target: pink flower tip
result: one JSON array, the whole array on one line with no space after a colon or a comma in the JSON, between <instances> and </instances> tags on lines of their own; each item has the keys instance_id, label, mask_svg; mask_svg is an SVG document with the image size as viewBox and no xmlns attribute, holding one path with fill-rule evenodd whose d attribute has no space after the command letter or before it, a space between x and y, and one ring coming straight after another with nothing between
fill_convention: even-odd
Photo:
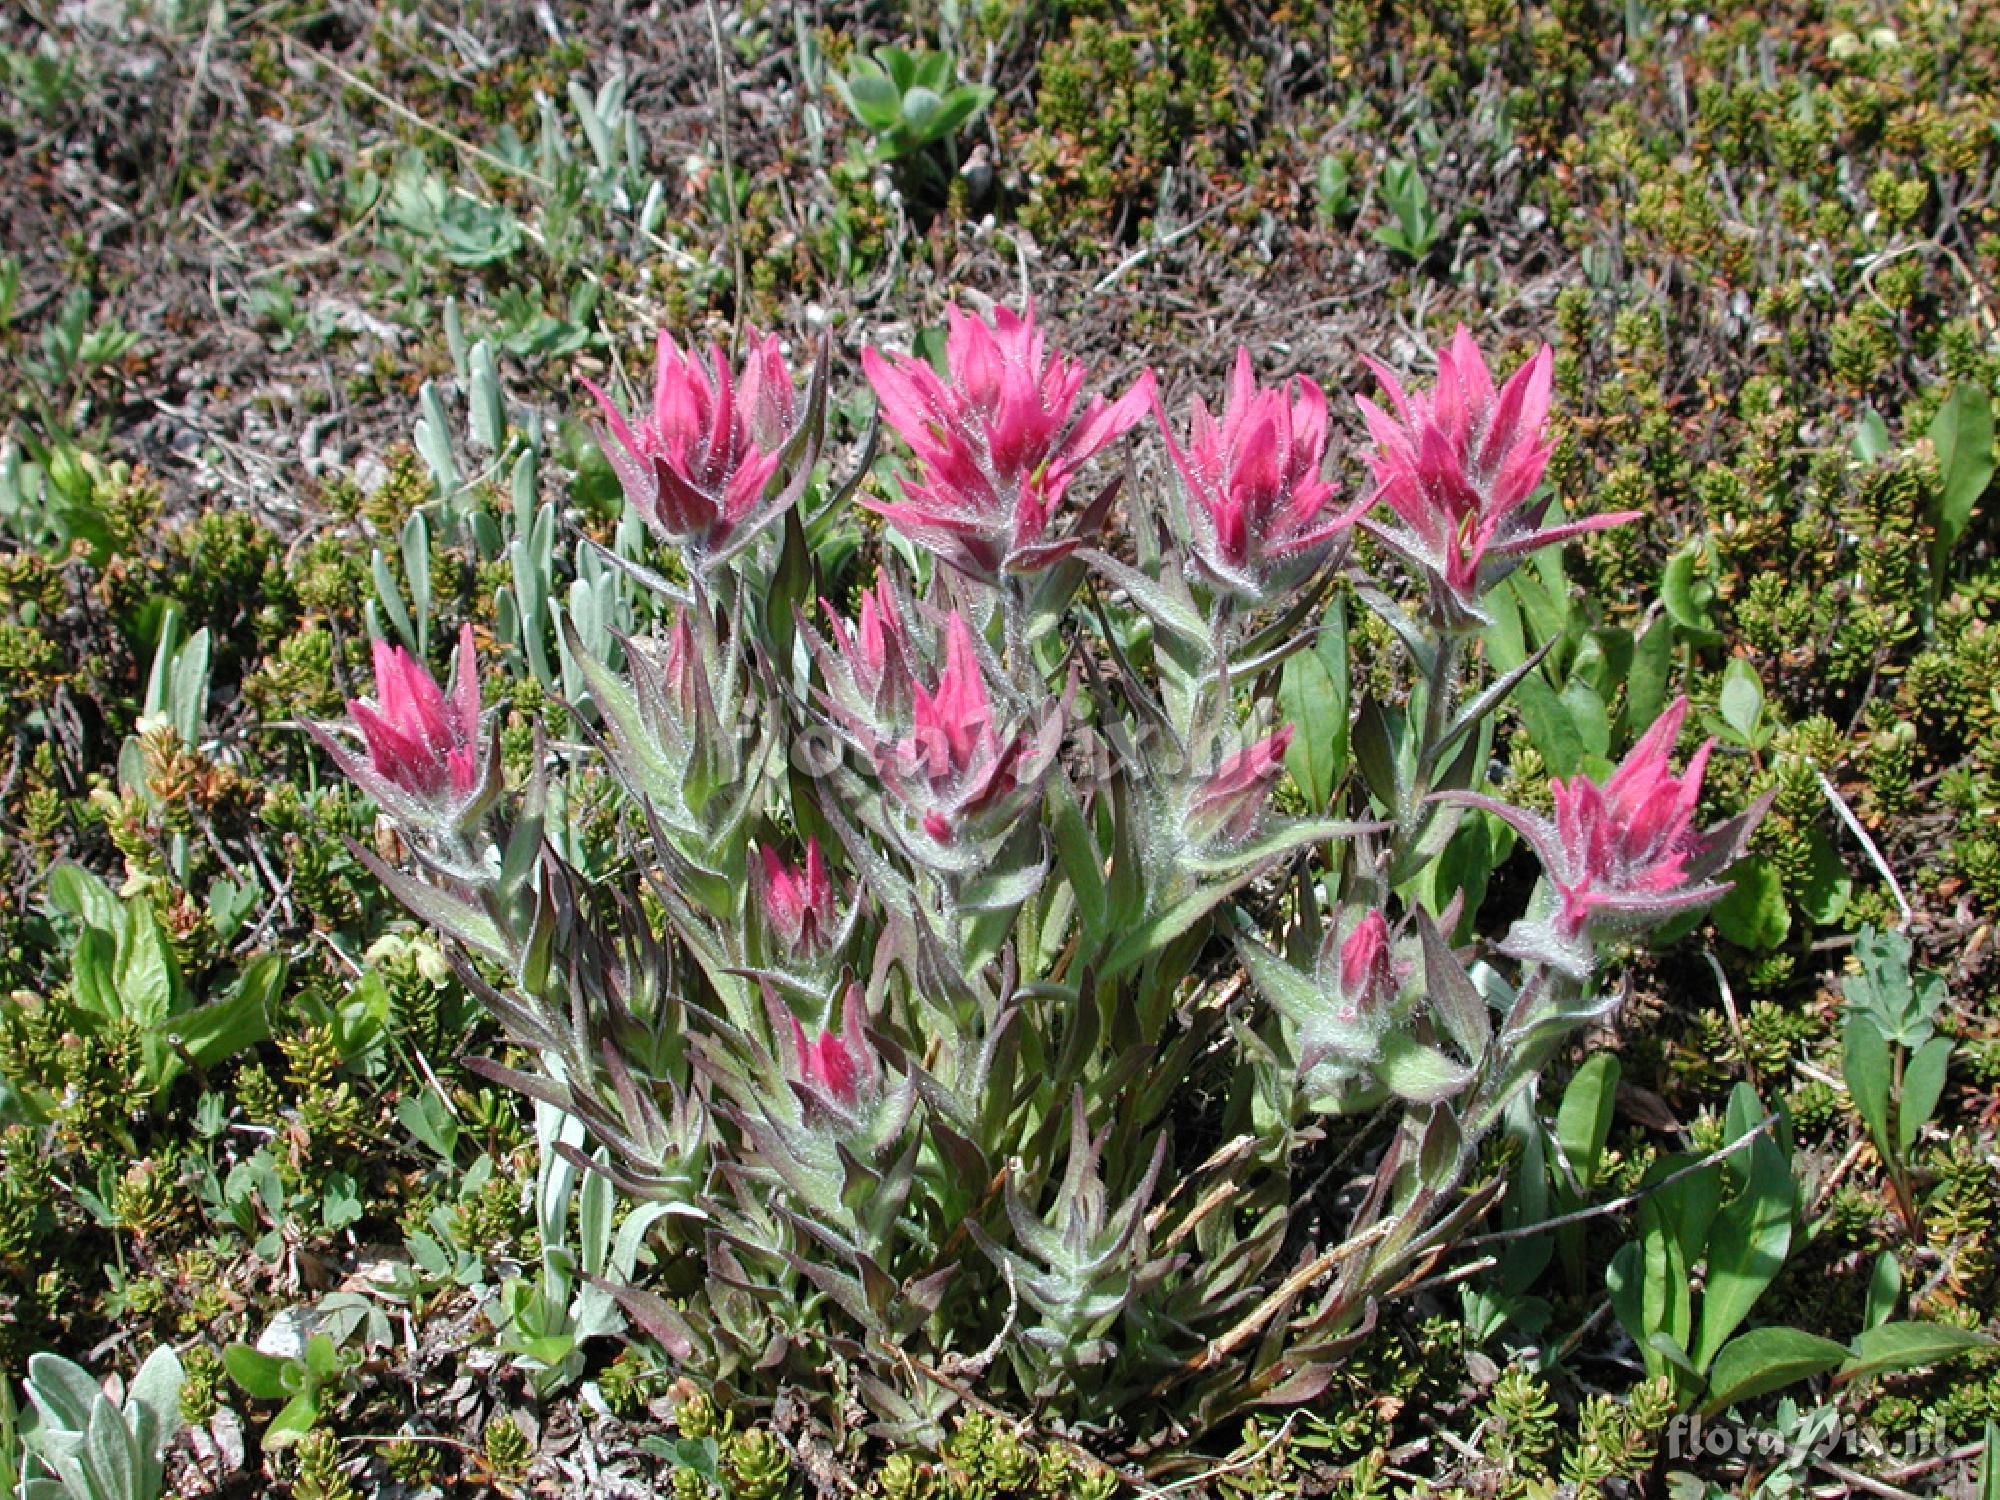
<instances>
[{"instance_id":1,"label":"pink flower tip","mask_svg":"<svg viewBox=\"0 0 2000 1500\"><path fill-rule=\"evenodd\" d=\"M373 774L398 791L426 802L468 799L478 791L482 780L479 739L481 707L473 631L469 623L462 627L455 661L453 686L449 697L428 670L407 649L378 639L372 644L377 701L349 700L348 711L364 737Z\"/></svg>"},{"instance_id":2,"label":"pink flower tip","mask_svg":"<svg viewBox=\"0 0 2000 1500\"><path fill-rule=\"evenodd\" d=\"M1462 324L1439 357L1438 382L1430 392L1407 392L1391 372L1370 360L1389 406L1387 412L1366 398L1358 401L1374 447L1367 459L1378 485L1376 497L1388 505L1400 524L1378 534L1428 575L1436 589L1468 616L1479 617L1479 597L1517 564L1518 557L1579 533L1619 523L1626 515L1602 515L1545 528L1542 523L1546 503L1532 503L1554 447L1544 436L1552 395L1553 355L1545 344L1497 390L1485 359Z\"/></svg>"},{"instance_id":3,"label":"pink flower tip","mask_svg":"<svg viewBox=\"0 0 2000 1500\"><path fill-rule=\"evenodd\" d=\"M767 928L776 935L787 952L810 960L825 955L835 939L837 924L834 889L819 843L816 836L808 840L804 866L791 867L771 847L760 847L757 869L759 901Z\"/></svg>"},{"instance_id":4,"label":"pink flower tip","mask_svg":"<svg viewBox=\"0 0 2000 1500\"><path fill-rule=\"evenodd\" d=\"M1080 538L1051 539L1049 522L1085 463L1140 421L1153 396L1150 370L1113 403L1096 394L1079 403L1086 374L1081 364L1050 352L1030 302L1022 314L998 307L989 321L949 308L945 378L923 359L863 350L862 365L887 423L909 447L916 463L899 502L863 501L908 538L932 549L961 572L990 582L1003 571L1026 571L1046 566L1074 548Z\"/></svg>"}]
</instances>

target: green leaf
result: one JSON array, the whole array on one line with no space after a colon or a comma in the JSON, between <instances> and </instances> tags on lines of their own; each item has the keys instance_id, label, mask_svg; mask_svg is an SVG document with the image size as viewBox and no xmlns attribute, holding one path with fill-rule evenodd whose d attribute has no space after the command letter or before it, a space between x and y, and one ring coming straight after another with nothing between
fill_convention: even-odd
<instances>
[{"instance_id":1,"label":"green leaf","mask_svg":"<svg viewBox=\"0 0 2000 1500\"><path fill-rule=\"evenodd\" d=\"M265 1006L266 996L260 987L246 986L233 996L190 1010L175 1018L169 1030L170 1036L199 1067L210 1068L265 1039L271 1030ZM282 967L282 957L274 954L263 956Z\"/></svg>"},{"instance_id":2,"label":"green leaf","mask_svg":"<svg viewBox=\"0 0 2000 1500\"><path fill-rule=\"evenodd\" d=\"M552 1368L561 1365L576 1348L576 1340L571 1334L553 1334L523 1339L519 1346L520 1352L530 1358Z\"/></svg>"},{"instance_id":3,"label":"green leaf","mask_svg":"<svg viewBox=\"0 0 2000 1500\"><path fill-rule=\"evenodd\" d=\"M80 1433L86 1431L91 1411L102 1395L102 1387L83 1367L62 1356L46 1352L37 1352L28 1358L29 1395L45 1422L59 1430Z\"/></svg>"},{"instance_id":4,"label":"green leaf","mask_svg":"<svg viewBox=\"0 0 2000 1500\"><path fill-rule=\"evenodd\" d=\"M1529 673L1515 689L1514 701L1532 742L1552 775L1566 777L1577 773L1587 749L1585 736L1573 718L1570 706L1550 685L1540 673Z\"/></svg>"},{"instance_id":5,"label":"green leaf","mask_svg":"<svg viewBox=\"0 0 2000 1500\"><path fill-rule=\"evenodd\" d=\"M1321 633L1311 650L1297 652L1286 661L1280 680L1278 699L1279 715L1296 728L1286 756L1286 768L1303 795L1309 811L1323 812L1346 769L1349 751L1350 716L1344 607L1337 598L1327 611Z\"/></svg>"},{"instance_id":6,"label":"green leaf","mask_svg":"<svg viewBox=\"0 0 2000 1500\"><path fill-rule=\"evenodd\" d=\"M108 933L116 933L122 925L124 907L103 880L80 866L62 862L51 869L47 882L47 893L51 906L86 926Z\"/></svg>"},{"instance_id":7,"label":"green leaf","mask_svg":"<svg viewBox=\"0 0 2000 1500\"><path fill-rule=\"evenodd\" d=\"M664 1456L669 1456L677 1467L690 1470L712 1485L721 1485L718 1444L713 1437L681 1438L674 1440Z\"/></svg>"},{"instance_id":8,"label":"green leaf","mask_svg":"<svg viewBox=\"0 0 2000 1500\"><path fill-rule=\"evenodd\" d=\"M128 919L118 953L116 979L121 1015L144 1031L156 1028L174 1011L179 985L178 969L165 936L150 904L138 896L127 902Z\"/></svg>"},{"instance_id":9,"label":"green leaf","mask_svg":"<svg viewBox=\"0 0 2000 1500\"><path fill-rule=\"evenodd\" d=\"M1948 1037L1934 1036L1906 1061L1897 1112L1898 1139L1901 1153L1907 1155L1925 1124L1932 1116L1946 1083L1947 1069L1954 1045Z\"/></svg>"},{"instance_id":10,"label":"green leaf","mask_svg":"<svg viewBox=\"0 0 2000 1500\"><path fill-rule=\"evenodd\" d=\"M918 85L907 90L902 97L901 108L905 127L918 145L927 144L936 138L936 124L944 105L942 97L931 88Z\"/></svg>"},{"instance_id":11,"label":"green leaf","mask_svg":"<svg viewBox=\"0 0 2000 1500\"><path fill-rule=\"evenodd\" d=\"M843 97L862 125L876 135L886 134L896 128L902 118L902 94L891 79L864 62L844 81Z\"/></svg>"},{"instance_id":12,"label":"green leaf","mask_svg":"<svg viewBox=\"0 0 2000 1500\"><path fill-rule=\"evenodd\" d=\"M72 991L77 1004L86 1011L109 1020L119 1019L119 1004L114 974L115 964L115 941L109 933L93 928L87 928L79 934L71 958Z\"/></svg>"},{"instance_id":13,"label":"green leaf","mask_svg":"<svg viewBox=\"0 0 2000 1500\"><path fill-rule=\"evenodd\" d=\"M1586 1193L1592 1188L1611 1129L1621 1068L1616 1054L1601 1051L1587 1059L1567 1085L1557 1114L1556 1143L1582 1191Z\"/></svg>"},{"instance_id":14,"label":"green leaf","mask_svg":"<svg viewBox=\"0 0 2000 1500\"><path fill-rule=\"evenodd\" d=\"M1697 537L1681 548L1669 561L1662 578L1662 601L1667 615L1685 634L1698 644L1710 644L1721 641L1713 613L1716 591L1712 580L1698 571L1708 558L1705 538Z\"/></svg>"},{"instance_id":15,"label":"green leaf","mask_svg":"<svg viewBox=\"0 0 2000 1500\"><path fill-rule=\"evenodd\" d=\"M1710 1375L1709 1396L1703 1408L1705 1414L1715 1414L1733 1405L1836 1368L1849 1352L1835 1341L1788 1327L1755 1328L1732 1340L1717 1353Z\"/></svg>"},{"instance_id":16,"label":"green leaf","mask_svg":"<svg viewBox=\"0 0 2000 1500\"><path fill-rule=\"evenodd\" d=\"M1815 926L1831 926L1838 923L1848 907L1852 894L1853 882L1831 841L1817 827L1806 830L1808 861L1805 878L1797 897L1799 913Z\"/></svg>"},{"instance_id":17,"label":"green leaf","mask_svg":"<svg viewBox=\"0 0 2000 1500\"><path fill-rule=\"evenodd\" d=\"M1717 1212L1708 1240L1708 1272L1702 1302L1699 1336L1691 1352L1696 1369L1705 1369L1777 1275L1790 1247L1795 1190L1788 1157L1768 1133L1749 1148L1749 1181L1740 1194Z\"/></svg>"},{"instance_id":18,"label":"green leaf","mask_svg":"<svg viewBox=\"0 0 2000 1500\"><path fill-rule=\"evenodd\" d=\"M337 1349L330 1337L323 1333L314 1333L307 1341L304 1356L305 1367L314 1379L321 1382L333 1379L339 1372L339 1358Z\"/></svg>"},{"instance_id":19,"label":"green leaf","mask_svg":"<svg viewBox=\"0 0 2000 1500\"><path fill-rule=\"evenodd\" d=\"M1874 408L1868 407L1856 422L1850 445L1852 454L1863 463L1872 463L1887 454L1891 446L1891 438L1886 423Z\"/></svg>"},{"instance_id":20,"label":"green leaf","mask_svg":"<svg viewBox=\"0 0 2000 1500\"><path fill-rule=\"evenodd\" d=\"M1928 1367L1973 1350L1993 1347L1994 1340L1982 1333L1949 1325L1908 1321L1887 1322L1861 1333L1853 1342L1850 1357L1839 1367L1837 1385L1880 1374Z\"/></svg>"},{"instance_id":21,"label":"green leaf","mask_svg":"<svg viewBox=\"0 0 2000 1500\"><path fill-rule=\"evenodd\" d=\"M224 1347L223 1363L230 1376L245 1393L259 1400L281 1400L289 1392L283 1377L287 1360L261 1352L248 1344L236 1343Z\"/></svg>"},{"instance_id":22,"label":"green leaf","mask_svg":"<svg viewBox=\"0 0 2000 1500\"><path fill-rule=\"evenodd\" d=\"M1420 907L1413 915L1424 957L1424 978L1433 1013L1467 1057L1476 1062L1484 1057L1491 1040L1492 1025L1487 1003L1429 913Z\"/></svg>"},{"instance_id":23,"label":"green leaf","mask_svg":"<svg viewBox=\"0 0 2000 1500\"><path fill-rule=\"evenodd\" d=\"M1351 738L1351 751L1366 787L1375 800L1392 815L1400 814L1403 798L1403 784L1398 772L1397 738L1400 720L1392 721L1388 712L1371 697L1365 697L1355 717Z\"/></svg>"},{"instance_id":24,"label":"green leaf","mask_svg":"<svg viewBox=\"0 0 2000 1500\"><path fill-rule=\"evenodd\" d=\"M1995 470L1993 417L1990 397L1983 388L1968 383L1955 387L1931 423L1927 433L1936 452L1940 481L1931 518L1933 529L1931 564L1933 598L1942 597L1950 555L1967 529L1974 508L1988 488Z\"/></svg>"},{"instance_id":25,"label":"green leaf","mask_svg":"<svg viewBox=\"0 0 2000 1500\"><path fill-rule=\"evenodd\" d=\"M977 85L960 85L945 95L943 105L932 127L932 139L942 139L956 132L959 127L986 109L998 92L989 86Z\"/></svg>"},{"instance_id":26,"label":"green leaf","mask_svg":"<svg viewBox=\"0 0 2000 1500\"><path fill-rule=\"evenodd\" d=\"M1725 669L1719 695L1718 710L1724 723L1732 730L1743 745L1754 748L1758 743L1758 732L1763 714L1765 700L1763 687L1756 671L1746 660L1733 657Z\"/></svg>"},{"instance_id":27,"label":"green leaf","mask_svg":"<svg viewBox=\"0 0 2000 1500\"><path fill-rule=\"evenodd\" d=\"M1641 1242L1633 1240L1620 1245L1607 1266L1606 1283L1614 1313L1628 1337L1642 1346L1646 1333L1645 1282L1646 1278L1645 1249Z\"/></svg>"},{"instance_id":28,"label":"green leaf","mask_svg":"<svg viewBox=\"0 0 2000 1500\"><path fill-rule=\"evenodd\" d=\"M1666 704L1667 687L1672 669L1672 624L1665 617L1654 621L1636 643L1626 682L1625 726L1628 736L1635 737L1656 721Z\"/></svg>"},{"instance_id":29,"label":"green leaf","mask_svg":"<svg viewBox=\"0 0 2000 1500\"><path fill-rule=\"evenodd\" d=\"M263 1447L269 1452L291 1445L312 1428L319 1414L318 1394L316 1390L306 1390L292 1397L265 1429L262 1438Z\"/></svg>"},{"instance_id":30,"label":"green leaf","mask_svg":"<svg viewBox=\"0 0 2000 1500\"><path fill-rule=\"evenodd\" d=\"M1405 1100L1420 1103L1434 1103L1460 1092L1470 1080L1472 1070L1403 1032L1393 1031L1383 1036L1377 1066L1378 1075L1390 1090Z\"/></svg>"},{"instance_id":31,"label":"green leaf","mask_svg":"<svg viewBox=\"0 0 2000 1500\"><path fill-rule=\"evenodd\" d=\"M154 1350L135 1375L127 1393L128 1404L135 1404L149 1414L156 1442L163 1446L179 1432L182 1424L179 1397L184 1378L184 1371L172 1346L165 1343Z\"/></svg>"},{"instance_id":32,"label":"green leaf","mask_svg":"<svg viewBox=\"0 0 2000 1500\"><path fill-rule=\"evenodd\" d=\"M1863 1315L1864 1332L1882 1325L1891 1317L1900 1298L1903 1285L1903 1275L1899 1261L1892 1250L1885 1250L1877 1259L1870 1278Z\"/></svg>"},{"instance_id":33,"label":"green leaf","mask_svg":"<svg viewBox=\"0 0 2000 1500\"><path fill-rule=\"evenodd\" d=\"M117 1407L108 1400L102 1400L92 1410L86 1433L83 1453L84 1467L93 1482L94 1500L153 1500L138 1494L140 1460L133 1437Z\"/></svg>"},{"instance_id":34,"label":"green leaf","mask_svg":"<svg viewBox=\"0 0 2000 1500\"><path fill-rule=\"evenodd\" d=\"M1890 1118L1892 1063L1888 1044L1870 1015L1850 1012L1843 1031L1842 1069L1849 1096L1878 1149L1886 1154L1891 1146Z\"/></svg>"},{"instance_id":35,"label":"green leaf","mask_svg":"<svg viewBox=\"0 0 2000 1500\"><path fill-rule=\"evenodd\" d=\"M1610 718L1604 699L1596 689L1580 678L1572 678L1565 686L1560 696L1562 704L1584 754L1598 758L1608 757L1610 750Z\"/></svg>"},{"instance_id":36,"label":"green leaf","mask_svg":"<svg viewBox=\"0 0 2000 1500\"><path fill-rule=\"evenodd\" d=\"M1768 951L1782 944L1790 931L1790 912L1779 873L1760 855L1740 861L1728 874L1733 888L1713 907L1713 919L1719 932L1731 942L1753 951Z\"/></svg>"}]
</instances>

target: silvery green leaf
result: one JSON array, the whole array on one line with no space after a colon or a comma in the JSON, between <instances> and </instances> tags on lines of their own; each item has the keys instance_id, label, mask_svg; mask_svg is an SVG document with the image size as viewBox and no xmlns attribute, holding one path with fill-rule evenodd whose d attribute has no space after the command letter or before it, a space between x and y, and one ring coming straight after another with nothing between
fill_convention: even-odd
<instances>
[{"instance_id":1,"label":"silvery green leaf","mask_svg":"<svg viewBox=\"0 0 2000 1500\"><path fill-rule=\"evenodd\" d=\"M377 548L371 555L371 573L376 593L376 602L387 615L396 635L407 650L417 652L419 648L417 637L409 615L383 553Z\"/></svg>"},{"instance_id":2,"label":"silvery green leaf","mask_svg":"<svg viewBox=\"0 0 2000 1500\"><path fill-rule=\"evenodd\" d=\"M504 442L507 424L504 398L501 390L494 354L490 344L482 339L471 349L469 385L469 420L473 443L489 452L497 452Z\"/></svg>"},{"instance_id":3,"label":"silvery green leaf","mask_svg":"<svg viewBox=\"0 0 2000 1500\"><path fill-rule=\"evenodd\" d=\"M415 653L421 659L427 655L429 625L431 613L431 549L427 523L421 510L411 513L400 536L405 581L410 593L415 615Z\"/></svg>"},{"instance_id":4,"label":"silvery green leaf","mask_svg":"<svg viewBox=\"0 0 2000 1500\"><path fill-rule=\"evenodd\" d=\"M649 185L639 216L639 233L642 238L656 233L665 216L666 196L664 184L656 177Z\"/></svg>"},{"instance_id":5,"label":"silvery green leaf","mask_svg":"<svg viewBox=\"0 0 2000 1500\"><path fill-rule=\"evenodd\" d=\"M538 504L538 457L532 446L517 457L510 473L510 496L514 526L517 535L531 529Z\"/></svg>"},{"instance_id":6,"label":"silvery green leaf","mask_svg":"<svg viewBox=\"0 0 2000 1500\"><path fill-rule=\"evenodd\" d=\"M588 144L601 170L608 170L612 164L612 142L609 130L590 93L580 80L573 77L568 81L566 93L570 104L583 130Z\"/></svg>"},{"instance_id":7,"label":"silvery green leaf","mask_svg":"<svg viewBox=\"0 0 2000 1500\"><path fill-rule=\"evenodd\" d=\"M1417 906L1414 918L1424 957L1425 986L1434 1014L1467 1057L1476 1062L1484 1055L1491 1038L1491 1020L1485 1000L1428 912Z\"/></svg>"},{"instance_id":8,"label":"silvery green leaf","mask_svg":"<svg viewBox=\"0 0 2000 1500\"><path fill-rule=\"evenodd\" d=\"M187 744L197 744L205 717L212 654L210 633L204 626L175 655L170 675L170 696L169 715L178 736Z\"/></svg>"},{"instance_id":9,"label":"silvery green leaf","mask_svg":"<svg viewBox=\"0 0 2000 1500\"><path fill-rule=\"evenodd\" d=\"M448 500L462 488L462 478L450 441L450 426L440 395L433 382L425 381L419 392L420 416L415 427L414 444L436 481L442 496Z\"/></svg>"},{"instance_id":10,"label":"silvery green leaf","mask_svg":"<svg viewBox=\"0 0 2000 1500\"><path fill-rule=\"evenodd\" d=\"M149 1356L135 1375L127 1394L128 1405L135 1403L151 1415L154 1426L155 1440L161 1449L171 1442L181 1429L180 1394L184 1379L183 1369L171 1345L162 1345Z\"/></svg>"},{"instance_id":11,"label":"silvery green leaf","mask_svg":"<svg viewBox=\"0 0 2000 1500\"><path fill-rule=\"evenodd\" d=\"M93 1493L102 1500L153 1500L139 1495L140 1463L134 1438L117 1407L106 1397L92 1409L81 1455L84 1472L90 1480Z\"/></svg>"},{"instance_id":12,"label":"silvery green leaf","mask_svg":"<svg viewBox=\"0 0 2000 1500\"><path fill-rule=\"evenodd\" d=\"M468 373L467 347L460 306L455 296L447 296L444 307L443 320L449 354L455 372L459 379L464 380Z\"/></svg>"},{"instance_id":13,"label":"silvery green leaf","mask_svg":"<svg viewBox=\"0 0 2000 1500\"><path fill-rule=\"evenodd\" d=\"M101 1386L83 1367L57 1354L40 1352L30 1356L28 1364L28 1388L31 1399L49 1427L59 1431L78 1433L86 1431L92 1409L102 1396Z\"/></svg>"},{"instance_id":14,"label":"silvery green leaf","mask_svg":"<svg viewBox=\"0 0 2000 1500\"><path fill-rule=\"evenodd\" d=\"M1467 732L1496 711L1518 684L1545 659L1557 642L1551 637L1510 671L1504 674L1458 711L1432 748L1431 761L1433 766Z\"/></svg>"},{"instance_id":15,"label":"silvery green leaf","mask_svg":"<svg viewBox=\"0 0 2000 1500\"><path fill-rule=\"evenodd\" d=\"M1461 1091L1470 1080L1472 1070L1403 1032L1393 1030L1382 1037L1376 1068L1383 1082L1398 1096L1415 1103L1436 1103Z\"/></svg>"},{"instance_id":16,"label":"silvery green leaf","mask_svg":"<svg viewBox=\"0 0 2000 1500\"><path fill-rule=\"evenodd\" d=\"M1211 645L1209 628L1179 578L1171 574L1157 580L1106 554L1090 549L1079 549L1075 555L1100 573L1115 586L1123 590L1133 602L1159 625L1189 645L1207 651Z\"/></svg>"}]
</instances>

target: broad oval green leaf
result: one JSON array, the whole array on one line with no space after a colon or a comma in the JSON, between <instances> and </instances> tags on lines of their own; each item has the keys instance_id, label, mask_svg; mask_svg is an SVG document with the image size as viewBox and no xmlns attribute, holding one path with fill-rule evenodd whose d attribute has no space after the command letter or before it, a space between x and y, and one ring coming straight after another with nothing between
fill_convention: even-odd
<instances>
[{"instance_id":1,"label":"broad oval green leaf","mask_svg":"<svg viewBox=\"0 0 2000 1500\"><path fill-rule=\"evenodd\" d=\"M1709 1396L1703 1407L1705 1414L1719 1413L1731 1406L1836 1368L1849 1352L1838 1342L1788 1327L1766 1327L1746 1331L1718 1351L1710 1375Z\"/></svg>"}]
</instances>

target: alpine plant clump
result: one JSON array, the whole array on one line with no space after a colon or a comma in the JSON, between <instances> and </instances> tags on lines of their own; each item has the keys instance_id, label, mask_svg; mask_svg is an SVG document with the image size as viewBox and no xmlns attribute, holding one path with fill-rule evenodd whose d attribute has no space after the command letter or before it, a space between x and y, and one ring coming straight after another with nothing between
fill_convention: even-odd
<instances>
[{"instance_id":1,"label":"alpine plant clump","mask_svg":"<svg viewBox=\"0 0 2000 1500\"><path fill-rule=\"evenodd\" d=\"M1563 1043L1614 1005L1601 954L1716 898L1762 807L1703 832L1697 806L1711 744L1680 754L1685 702L1627 730L1629 753L1550 784L1547 816L1482 790L1500 710L1539 656L1496 673L1483 643L1496 592L1529 554L1625 516L1548 522L1550 352L1544 347L1500 386L1462 328L1426 391L1369 362L1386 404L1357 400L1368 491L1342 496L1328 470L1341 418L1308 376L1265 387L1242 350L1218 410L1192 396L1177 427L1150 371L1113 396L1026 311L951 312L943 365L865 348L859 364L902 451L870 486L836 471L825 431L831 347L800 386L776 336L751 336L739 365L659 336L650 411L631 416L594 386L604 452L658 553L624 565L646 590L625 633L546 622L561 650L567 722L543 725L527 780L506 786L468 628L447 690L401 647L376 645L374 693L317 734L399 831L400 866L362 855L445 945L516 1051L477 1070L578 1119L592 1143L558 1148L645 1208L631 1284L599 1283L682 1374L752 1393L840 1378L889 1437L938 1443L969 1398L1039 1413L1132 1455L1185 1441L1249 1406L1310 1400L1395 1294L1418 1281L1495 1199L1480 1143ZM1344 610L1379 612L1402 653L1393 695L1356 694L1335 747L1324 714L1300 723L1301 683L1346 676ZM1542 880L1523 917L1491 932L1451 862L1468 834L1540 862ZM608 787L622 804L624 840L608 851L555 821ZM1360 1166L1354 1190L1300 1207L1336 1148ZM1136 467L1134 430L1150 411L1165 449Z\"/></svg>"}]
</instances>

